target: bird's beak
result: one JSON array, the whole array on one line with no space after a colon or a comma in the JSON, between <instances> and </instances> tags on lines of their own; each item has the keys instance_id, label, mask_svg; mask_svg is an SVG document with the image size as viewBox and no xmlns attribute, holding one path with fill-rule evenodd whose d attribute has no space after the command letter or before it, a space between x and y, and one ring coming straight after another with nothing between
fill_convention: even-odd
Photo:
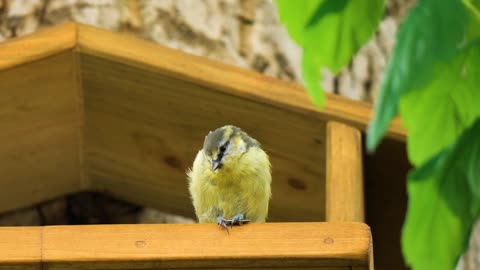
<instances>
[{"instance_id":1,"label":"bird's beak","mask_svg":"<svg viewBox=\"0 0 480 270\"><path fill-rule=\"evenodd\" d=\"M217 160L212 160L211 165L212 171L216 171L221 165L221 162Z\"/></svg>"}]
</instances>

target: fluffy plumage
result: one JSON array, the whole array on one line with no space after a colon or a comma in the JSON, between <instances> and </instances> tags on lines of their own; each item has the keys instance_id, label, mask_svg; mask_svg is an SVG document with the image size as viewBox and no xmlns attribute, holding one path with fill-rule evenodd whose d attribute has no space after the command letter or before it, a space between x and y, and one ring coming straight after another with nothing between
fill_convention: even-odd
<instances>
[{"instance_id":1,"label":"fluffy plumage","mask_svg":"<svg viewBox=\"0 0 480 270\"><path fill-rule=\"evenodd\" d=\"M205 138L203 149L198 152L192 167L188 172L189 184L189 189L197 217L200 223L217 223L219 216L229 219L241 213L249 222L265 222L268 212L268 207L271 194L271 173L270 164L267 154L260 148L260 144L239 128L229 125L217 129L209 133Z\"/></svg>"}]
</instances>

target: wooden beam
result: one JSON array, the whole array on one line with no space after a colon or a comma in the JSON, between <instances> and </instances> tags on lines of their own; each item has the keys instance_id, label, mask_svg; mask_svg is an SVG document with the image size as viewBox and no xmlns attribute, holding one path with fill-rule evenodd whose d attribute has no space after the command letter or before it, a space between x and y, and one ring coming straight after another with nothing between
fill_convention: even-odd
<instances>
[{"instance_id":1,"label":"wooden beam","mask_svg":"<svg viewBox=\"0 0 480 270\"><path fill-rule=\"evenodd\" d=\"M369 227L361 223L259 223L231 228L229 234L214 224L169 224L147 225L106 225L84 226L56 226L21 228L0 228L0 269L5 269L9 266L15 266L19 269L77 270L101 269L105 270L138 269L240 269L244 268L255 269L348 269L368 266L371 238Z\"/></svg>"},{"instance_id":2,"label":"wooden beam","mask_svg":"<svg viewBox=\"0 0 480 270\"><path fill-rule=\"evenodd\" d=\"M256 101L260 101L293 112L297 112L322 121L337 121L346 123L365 131L372 114L371 105L326 93L326 107L320 111L312 103L306 93L304 87L298 84L282 81L251 71L185 53L123 34L119 34L93 27L79 24L78 29L78 47L81 53L121 63L155 73L164 75L178 80L187 81L212 90L223 92L229 95L235 95ZM401 140L405 139L405 131L401 125L400 119L396 118L392 123L386 135Z\"/></svg>"},{"instance_id":3,"label":"wooden beam","mask_svg":"<svg viewBox=\"0 0 480 270\"><path fill-rule=\"evenodd\" d=\"M327 127L327 135L326 160L327 164L326 183L326 221L356 221L363 222L365 218L363 180L362 145L361 134L359 130L341 123L333 122L328 122Z\"/></svg>"},{"instance_id":4,"label":"wooden beam","mask_svg":"<svg viewBox=\"0 0 480 270\"><path fill-rule=\"evenodd\" d=\"M26 64L49 57L74 48L77 44L77 25L74 23L66 23L59 26L49 28L35 33L35 34L13 39L4 43L0 44L0 70L4 70L16 66L23 64Z\"/></svg>"},{"instance_id":5,"label":"wooden beam","mask_svg":"<svg viewBox=\"0 0 480 270\"><path fill-rule=\"evenodd\" d=\"M58 26L51 27L23 37L13 39L0 44L0 70L39 60L76 47L83 52L144 67L182 79L188 80L223 91L234 91L250 98L260 98L271 102L271 97L275 96L281 106L287 106L293 109L308 113L319 113L316 107L311 103L302 85L285 82L264 76L258 73L227 65L160 46L156 44L133 37L77 23L68 22ZM371 105L330 94L326 94L327 100L325 109L321 112L320 117L325 120L335 120L347 123L359 128L365 130L372 113ZM392 123L386 135L404 141L406 132L402 127L400 119L396 118ZM122 46L113 46L110 40L117 44L122 44ZM215 80L211 80L211 74L216 74Z\"/></svg>"}]
</instances>

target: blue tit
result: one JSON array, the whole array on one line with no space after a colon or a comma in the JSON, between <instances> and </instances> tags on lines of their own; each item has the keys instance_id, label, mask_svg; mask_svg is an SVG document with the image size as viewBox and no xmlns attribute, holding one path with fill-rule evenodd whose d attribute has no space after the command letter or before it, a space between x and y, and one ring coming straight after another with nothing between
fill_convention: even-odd
<instances>
[{"instance_id":1,"label":"blue tit","mask_svg":"<svg viewBox=\"0 0 480 270\"><path fill-rule=\"evenodd\" d=\"M251 222L265 222L268 212L269 202L271 195L271 167L268 156L262 149L259 142L237 127L231 125L227 125L210 132L205 138L203 148L197 154L192 167L187 173L189 181L189 189L197 218L200 223L217 223L228 231L228 225L239 225Z\"/></svg>"}]
</instances>

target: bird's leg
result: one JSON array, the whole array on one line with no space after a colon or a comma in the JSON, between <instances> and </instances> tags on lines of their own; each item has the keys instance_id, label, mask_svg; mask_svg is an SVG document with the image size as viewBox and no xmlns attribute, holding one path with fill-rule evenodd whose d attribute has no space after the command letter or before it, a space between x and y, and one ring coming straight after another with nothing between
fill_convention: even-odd
<instances>
[{"instance_id":1,"label":"bird's leg","mask_svg":"<svg viewBox=\"0 0 480 270\"><path fill-rule=\"evenodd\" d=\"M217 220L217 224L221 227L227 231L227 233L229 233L228 226L228 225L232 223L232 220L225 219L223 216L219 216L215 219Z\"/></svg>"},{"instance_id":2,"label":"bird's leg","mask_svg":"<svg viewBox=\"0 0 480 270\"><path fill-rule=\"evenodd\" d=\"M237 214L230 220L231 222L230 224L231 226L236 225L241 225L249 223L250 221L246 219L245 218L243 214Z\"/></svg>"}]
</instances>

